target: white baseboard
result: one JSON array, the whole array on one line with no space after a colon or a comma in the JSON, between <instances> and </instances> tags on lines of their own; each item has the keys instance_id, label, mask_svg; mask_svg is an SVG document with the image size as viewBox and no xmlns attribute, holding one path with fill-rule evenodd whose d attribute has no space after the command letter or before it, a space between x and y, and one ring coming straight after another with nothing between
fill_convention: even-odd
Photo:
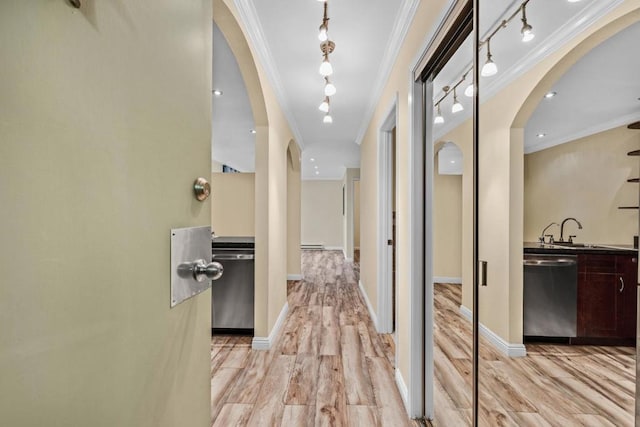
<instances>
[{"instance_id":1,"label":"white baseboard","mask_svg":"<svg viewBox=\"0 0 640 427\"><path fill-rule=\"evenodd\" d=\"M403 402L406 410L409 414L408 393L408 389L400 371L397 367L395 370L395 381Z\"/></svg>"},{"instance_id":2,"label":"white baseboard","mask_svg":"<svg viewBox=\"0 0 640 427\"><path fill-rule=\"evenodd\" d=\"M287 276L287 280L290 281L296 281L303 280L303 275L301 274L288 274Z\"/></svg>"},{"instance_id":3,"label":"white baseboard","mask_svg":"<svg viewBox=\"0 0 640 427\"><path fill-rule=\"evenodd\" d=\"M376 314L373 309L367 294L364 288L361 280L359 280L359 288L362 294L364 299L370 316L376 329L377 332L378 329L377 322L377 318Z\"/></svg>"},{"instance_id":4,"label":"white baseboard","mask_svg":"<svg viewBox=\"0 0 640 427\"><path fill-rule=\"evenodd\" d=\"M254 337L252 341L252 349L257 350L269 350L272 346L280 331L283 325L287 315L288 311L288 304L286 301L268 337Z\"/></svg>"},{"instance_id":5,"label":"white baseboard","mask_svg":"<svg viewBox=\"0 0 640 427\"><path fill-rule=\"evenodd\" d=\"M341 251L344 253L344 250L342 246L326 246L325 245L324 250Z\"/></svg>"},{"instance_id":6,"label":"white baseboard","mask_svg":"<svg viewBox=\"0 0 640 427\"><path fill-rule=\"evenodd\" d=\"M436 283L445 283L458 284L462 284L462 278L460 277L452 277L438 276L434 276L433 278L433 282Z\"/></svg>"},{"instance_id":7,"label":"white baseboard","mask_svg":"<svg viewBox=\"0 0 640 427\"><path fill-rule=\"evenodd\" d=\"M492 345L502 353L509 357L526 357L526 347L522 344L514 344L506 341L480 322L480 335L484 336ZM460 312L467 320L472 321L472 311L461 304L460 308Z\"/></svg>"}]
</instances>

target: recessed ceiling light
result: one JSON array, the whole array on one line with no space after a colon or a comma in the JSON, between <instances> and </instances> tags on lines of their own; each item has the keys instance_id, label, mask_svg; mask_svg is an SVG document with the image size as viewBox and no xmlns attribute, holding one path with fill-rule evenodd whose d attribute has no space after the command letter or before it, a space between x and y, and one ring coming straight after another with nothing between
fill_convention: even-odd
<instances>
[{"instance_id":1,"label":"recessed ceiling light","mask_svg":"<svg viewBox=\"0 0 640 427\"><path fill-rule=\"evenodd\" d=\"M318 166L316 165L313 167L316 169L318 169Z\"/></svg>"},{"instance_id":2,"label":"recessed ceiling light","mask_svg":"<svg viewBox=\"0 0 640 427\"><path fill-rule=\"evenodd\" d=\"M536 136L539 138L543 138L547 135L544 133L538 133Z\"/></svg>"},{"instance_id":3,"label":"recessed ceiling light","mask_svg":"<svg viewBox=\"0 0 640 427\"><path fill-rule=\"evenodd\" d=\"M315 158L310 158L311 163L312 162L315 162Z\"/></svg>"},{"instance_id":4,"label":"recessed ceiling light","mask_svg":"<svg viewBox=\"0 0 640 427\"><path fill-rule=\"evenodd\" d=\"M252 129L250 131L251 134L256 134L256 130Z\"/></svg>"},{"instance_id":5,"label":"recessed ceiling light","mask_svg":"<svg viewBox=\"0 0 640 427\"><path fill-rule=\"evenodd\" d=\"M320 173L320 172L316 170L315 173L317 175L321 174Z\"/></svg>"},{"instance_id":6,"label":"recessed ceiling light","mask_svg":"<svg viewBox=\"0 0 640 427\"><path fill-rule=\"evenodd\" d=\"M213 94L217 96L220 96L224 93L220 90L216 89L214 91L213 89Z\"/></svg>"},{"instance_id":7,"label":"recessed ceiling light","mask_svg":"<svg viewBox=\"0 0 640 427\"><path fill-rule=\"evenodd\" d=\"M547 93L543 96L548 99L553 97L558 93L554 91L551 91Z\"/></svg>"},{"instance_id":8,"label":"recessed ceiling light","mask_svg":"<svg viewBox=\"0 0 640 427\"><path fill-rule=\"evenodd\" d=\"M455 162L455 160L450 160L450 163L454 164Z\"/></svg>"}]
</instances>

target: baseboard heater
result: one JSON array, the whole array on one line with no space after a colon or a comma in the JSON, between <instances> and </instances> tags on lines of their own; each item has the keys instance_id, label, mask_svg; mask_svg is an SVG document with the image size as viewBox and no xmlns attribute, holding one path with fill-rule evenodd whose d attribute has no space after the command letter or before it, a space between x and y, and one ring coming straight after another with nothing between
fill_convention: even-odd
<instances>
[{"instance_id":1,"label":"baseboard heater","mask_svg":"<svg viewBox=\"0 0 640 427\"><path fill-rule=\"evenodd\" d=\"M324 250L324 245L322 244L302 244L301 247L302 250Z\"/></svg>"}]
</instances>

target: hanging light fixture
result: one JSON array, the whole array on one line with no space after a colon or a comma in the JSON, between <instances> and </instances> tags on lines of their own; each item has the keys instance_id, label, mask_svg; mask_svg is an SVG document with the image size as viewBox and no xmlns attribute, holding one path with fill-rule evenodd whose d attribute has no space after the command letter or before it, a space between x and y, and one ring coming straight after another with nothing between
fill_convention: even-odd
<instances>
[{"instance_id":1,"label":"hanging light fixture","mask_svg":"<svg viewBox=\"0 0 640 427\"><path fill-rule=\"evenodd\" d=\"M490 38L488 38L486 42L487 44L487 59L481 71L481 75L484 77L494 76L498 71L497 66L492 59L492 55L490 49Z\"/></svg>"},{"instance_id":2,"label":"hanging light fixture","mask_svg":"<svg viewBox=\"0 0 640 427\"><path fill-rule=\"evenodd\" d=\"M329 124L333 122L331 115L328 113L324 115L323 122L324 123L325 123Z\"/></svg>"},{"instance_id":3,"label":"hanging light fixture","mask_svg":"<svg viewBox=\"0 0 640 427\"><path fill-rule=\"evenodd\" d=\"M333 74L333 69L331 64L329 61L329 54L333 52L335 48L335 42L328 40L321 43L320 46L321 51L323 54L324 59L319 68L319 73L324 77L328 76Z\"/></svg>"},{"instance_id":4,"label":"hanging light fixture","mask_svg":"<svg viewBox=\"0 0 640 427\"><path fill-rule=\"evenodd\" d=\"M335 86L329 81L328 77L325 77L325 85L324 92L326 96L333 96L336 92L337 91Z\"/></svg>"},{"instance_id":5,"label":"hanging light fixture","mask_svg":"<svg viewBox=\"0 0 640 427\"><path fill-rule=\"evenodd\" d=\"M471 83L465 88L464 95L468 97L473 97L475 90L474 92L474 87L473 83Z\"/></svg>"},{"instance_id":6,"label":"hanging light fixture","mask_svg":"<svg viewBox=\"0 0 640 427\"><path fill-rule=\"evenodd\" d=\"M474 88L473 81L466 86L466 87L464 91L464 95L468 97L472 97L474 94ZM464 73L462 80L466 80L467 75L471 70L471 69Z\"/></svg>"},{"instance_id":7,"label":"hanging light fixture","mask_svg":"<svg viewBox=\"0 0 640 427\"><path fill-rule=\"evenodd\" d=\"M324 60L321 64L319 68L319 73L323 76L329 76L333 73L333 69L331 64L329 61L328 56L325 55L325 59Z\"/></svg>"},{"instance_id":8,"label":"hanging light fixture","mask_svg":"<svg viewBox=\"0 0 640 427\"><path fill-rule=\"evenodd\" d=\"M327 95L325 98L318 108L321 111L327 113L329 112L329 98Z\"/></svg>"},{"instance_id":9,"label":"hanging light fixture","mask_svg":"<svg viewBox=\"0 0 640 427\"><path fill-rule=\"evenodd\" d=\"M441 113L440 104L441 103L437 103L436 105L437 107L437 111L436 115L434 119L434 124L441 124L445 121Z\"/></svg>"},{"instance_id":10,"label":"hanging light fixture","mask_svg":"<svg viewBox=\"0 0 640 427\"><path fill-rule=\"evenodd\" d=\"M464 108L462 104L457 100L456 87L454 87L453 90L453 97L454 95L453 101L452 110L451 108L452 113L457 113L464 110Z\"/></svg>"},{"instance_id":11,"label":"hanging light fixture","mask_svg":"<svg viewBox=\"0 0 640 427\"><path fill-rule=\"evenodd\" d=\"M522 42L528 42L532 40L535 36L532 26L527 22L526 13L526 7L528 0L523 2L521 7L522 11L522 16L521 20L523 24L521 31L522 37Z\"/></svg>"}]
</instances>

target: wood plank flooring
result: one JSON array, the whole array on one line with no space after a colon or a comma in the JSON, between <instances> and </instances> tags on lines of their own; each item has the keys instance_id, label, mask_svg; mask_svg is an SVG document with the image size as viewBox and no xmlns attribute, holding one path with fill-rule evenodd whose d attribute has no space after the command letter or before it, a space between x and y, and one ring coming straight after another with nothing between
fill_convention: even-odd
<instances>
[{"instance_id":1,"label":"wood plank flooring","mask_svg":"<svg viewBox=\"0 0 640 427\"><path fill-rule=\"evenodd\" d=\"M212 340L211 365L211 406L212 426L318 426L389 427L417 426L422 425L408 418L394 380L393 358L395 353L392 336L378 334L372 323L358 288L358 264L345 262L341 251L303 251L303 265L304 281L290 282L288 288L289 313L277 342L270 351L253 351L250 337L215 336Z\"/></svg>"},{"instance_id":2,"label":"wood plank flooring","mask_svg":"<svg viewBox=\"0 0 640 427\"><path fill-rule=\"evenodd\" d=\"M408 419L394 381L394 344L392 336L377 334L369 317L358 288L358 264L344 262L341 252L325 251L303 251L304 281L288 283L288 298L290 311L274 348L269 351L251 351L251 338L215 336L212 340L211 355L212 426L377 426L384 427L419 426L419 422ZM482 338L480 370L480 426L633 426L635 382L635 348L625 347L527 345L527 357L507 359ZM458 313L461 299L459 285L435 284L435 418L431 424L438 427L469 426L471 417L471 324Z\"/></svg>"},{"instance_id":3,"label":"wood plank flooring","mask_svg":"<svg viewBox=\"0 0 640 427\"><path fill-rule=\"evenodd\" d=\"M527 344L527 356L523 358L508 358L496 352L492 346L482 338L480 368L480 426L634 426L635 366L635 347L566 346L560 345ZM436 284L435 289L435 418L432 422L434 426L469 426L471 417L471 324L458 313L461 300L460 285Z\"/></svg>"}]
</instances>

